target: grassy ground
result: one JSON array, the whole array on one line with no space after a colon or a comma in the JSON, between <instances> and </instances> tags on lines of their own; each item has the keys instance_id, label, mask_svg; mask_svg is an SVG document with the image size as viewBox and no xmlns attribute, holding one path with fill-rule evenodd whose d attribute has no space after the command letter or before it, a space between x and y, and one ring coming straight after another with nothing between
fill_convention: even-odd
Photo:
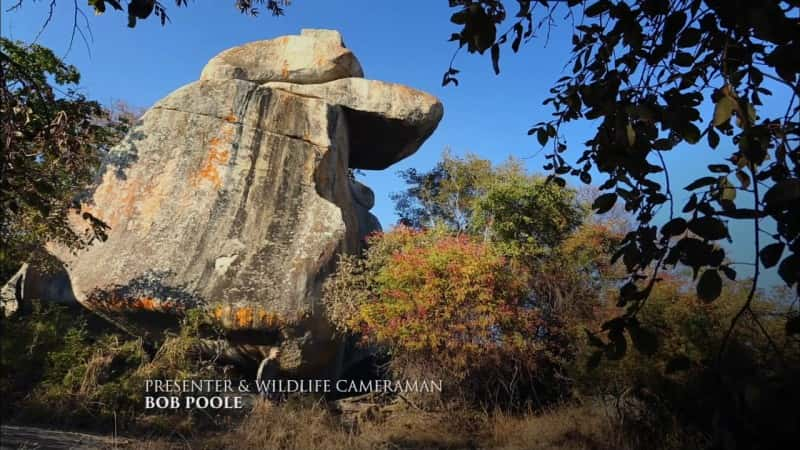
<instances>
[{"instance_id":1,"label":"grassy ground","mask_svg":"<svg viewBox=\"0 0 800 450\"><path fill-rule=\"evenodd\" d=\"M36 307L24 317L0 320L2 352L0 360L0 384L2 423L98 433L107 437L125 436L131 443L124 448L161 449L184 448L213 449L568 449L676 449L709 447L710 439L679 425L672 409L662 407L661 414L639 402L618 407L614 402L599 400L597 389L571 395L569 403L550 403L544 410L524 412L488 412L465 402L391 403L391 408L367 409L357 416L342 414L330 403L304 395L279 404L258 400L253 410L223 414L205 410L145 411L142 404L144 379L205 379L237 376L194 352L203 323L197 318L187 321L179 333L169 335L157 350L148 349L142 342L93 322L86 313L54 308ZM595 385L602 373L594 373Z\"/></svg>"},{"instance_id":2,"label":"grassy ground","mask_svg":"<svg viewBox=\"0 0 800 450\"><path fill-rule=\"evenodd\" d=\"M651 430L659 436L642 436L619 421L599 403L563 405L543 413L518 415L492 414L467 408L455 407L431 411L421 411L410 408L394 412L385 417L362 421L355 425L343 421L322 403L305 404L297 402L279 405L262 402L238 425L228 431L168 440L158 439L136 443L133 447L149 450L187 448L210 449L298 449L502 449L511 450L534 449L610 449L661 448L699 448L704 442L671 430Z\"/></svg>"}]
</instances>

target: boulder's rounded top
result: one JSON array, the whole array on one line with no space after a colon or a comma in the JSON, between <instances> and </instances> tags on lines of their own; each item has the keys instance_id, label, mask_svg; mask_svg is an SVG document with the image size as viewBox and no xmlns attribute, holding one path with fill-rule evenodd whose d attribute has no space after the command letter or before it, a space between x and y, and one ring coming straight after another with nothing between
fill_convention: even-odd
<instances>
[{"instance_id":1,"label":"boulder's rounded top","mask_svg":"<svg viewBox=\"0 0 800 450\"><path fill-rule=\"evenodd\" d=\"M253 42L226 50L217 55L208 62L201 74L201 79L212 80L240 79L260 83L272 81L281 81L300 84L322 83L343 78L356 77L363 77L363 71L355 55L345 47L340 33L334 30L312 29L303 29L300 35L283 36L274 39Z\"/></svg>"},{"instance_id":2,"label":"boulder's rounded top","mask_svg":"<svg viewBox=\"0 0 800 450\"><path fill-rule=\"evenodd\" d=\"M327 29L301 29L300 36L304 36L320 41L324 41L330 43L330 45L345 48L345 44L341 35L338 31Z\"/></svg>"}]
</instances>

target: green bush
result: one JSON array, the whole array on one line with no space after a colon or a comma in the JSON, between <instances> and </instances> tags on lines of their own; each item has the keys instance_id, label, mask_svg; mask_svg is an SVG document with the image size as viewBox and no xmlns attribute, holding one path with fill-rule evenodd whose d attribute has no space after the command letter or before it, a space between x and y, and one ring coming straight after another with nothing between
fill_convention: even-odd
<instances>
[{"instance_id":1,"label":"green bush","mask_svg":"<svg viewBox=\"0 0 800 450\"><path fill-rule=\"evenodd\" d=\"M124 334L83 310L33 301L29 313L1 320L0 394L3 398L2 419L25 423L107 429L112 425L121 429L141 428L153 432L170 432L178 424L190 428L197 418L193 411L161 412L144 411L143 405L144 383L146 379L213 378L218 375L218 367L203 358L197 350L200 330L210 324L202 313L191 313L184 320L180 332L167 336L153 356L148 353L143 342Z\"/></svg>"},{"instance_id":2,"label":"green bush","mask_svg":"<svg viewBox=\"0 0 800 450\"><path fill-rule=\"evenodd\" d=\"M657 345L647 349L628 335L626 339L628 349L623 355L593 365L598 347L585 339L583 328L597 330L604 321L619 314L619 308L609 306L599 309L593 321L573 325L573 337L580 350L570 369L578 397L602 397L629 427L629 432L655 438L652 428L678 424L679 429L706 436L709 441L724 434L749 448L778 448L795 438L796 429L789 425L799 419L796 408L800 386L797 381L800 353L799 343L785 332L787 306L781 294L772 295L761 293L752 306L755 316L745 316L733 331L728 351L720 356L719 350L733 318L747 297L750 281L727 284L718 300L710 304L697 299L690 277L677 274L665 274L637 316L641 328L657 338ZM773 344L779 349L780 357L776 354Z\"/></svg>"}]
</instances>

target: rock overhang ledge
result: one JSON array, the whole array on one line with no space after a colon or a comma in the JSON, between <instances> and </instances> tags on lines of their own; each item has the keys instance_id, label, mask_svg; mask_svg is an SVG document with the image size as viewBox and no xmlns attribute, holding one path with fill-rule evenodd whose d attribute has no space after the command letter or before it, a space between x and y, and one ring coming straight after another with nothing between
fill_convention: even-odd
<instances>
[{"instance_id":1,"label":"rock overhang ledge","mask_svg":"<svg viewBox=\"0 0 800 450\"><path fill-rule=\"evenodd\" d=\"M261 85L265 88L276 89L298 95L320 98L331 104L341 106L347 118L350 131L350 144L349 167L355 169L382 170L415 153L426 139L434 132L443 115L443 106L433 95L398 84L360 78L344 78L324 83L308 85L282 82L269 82Z\"/></svg>"}]
</instances>

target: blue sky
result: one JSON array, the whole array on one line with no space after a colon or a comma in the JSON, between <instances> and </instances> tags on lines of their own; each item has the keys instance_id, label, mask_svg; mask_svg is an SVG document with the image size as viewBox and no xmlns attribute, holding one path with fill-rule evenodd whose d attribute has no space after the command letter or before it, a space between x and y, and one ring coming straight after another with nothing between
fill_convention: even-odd
<instances>
[{"instance_id":1,"label":"blue sky","mask_svg":"<svg viewBox=\"0 0 800 450\"><path fill-rule=\"evenodd\" d=\"M546 45L543 35L522 47L516 56L508 52L501 56L501 75L494 76L489 58L461 53L454 64L460 71L460 86L441 87L441 79L456 46L447 40L456 29L448 22L451 14L446 1L417 0L400 2L355 0L345 2L294 0L284 17L274 18L267 14L256 18L240 15L231 1L191 1L188 8L177 8L171 0L164 1L172 22L163 27L153 18L140 22L135 29L126 28L127 15L111 10L101 17L94 16L84 0L77 1L84 8L93 38L88 49L78 37L66 59L82 72L81 87L89 97L108 104L121 99L135 106L147 107L178 87L196 80L206 62L222 50L251 41L298 33L301 28L330 28L339 30L362 64L367 78L401 83L431 93L443 101L445 114L436 132L415 155L382 172L367 172L363 179L376 193L375 213L386 228L397 221L389 195L404 188L396 172L405 168L430 169L447 146L456 154L472 152L498 163L512 156L524 159L530 171L538 171L545 162L539 144L525 133L533 123L550 118L550 107L541 105L554 81L567 73L564 66L568 58L571 33L567 24L556 24ZM731 152L725 142L713 153L703 143L679 148L666 155L677 200L681 206L689 194L680 189L705 172L705 165L720 161ZM38 34L47 14L49 1L26 1L18 11L6 12L8 2L3 2L2 36L29 42ZM37 41L62 55L67 51L73 16L72 2L59 1L52 21ZM751 225L734 226L733 260L749 262L753 259ZM584 149L580 144L592 135L591 123L577 123L566 129L572 160ZM767 272L767 281L774 284L778 280L774 271ZM736 266L740 274L747 275L749 266Z\"/></svg>"}]
</instances>

